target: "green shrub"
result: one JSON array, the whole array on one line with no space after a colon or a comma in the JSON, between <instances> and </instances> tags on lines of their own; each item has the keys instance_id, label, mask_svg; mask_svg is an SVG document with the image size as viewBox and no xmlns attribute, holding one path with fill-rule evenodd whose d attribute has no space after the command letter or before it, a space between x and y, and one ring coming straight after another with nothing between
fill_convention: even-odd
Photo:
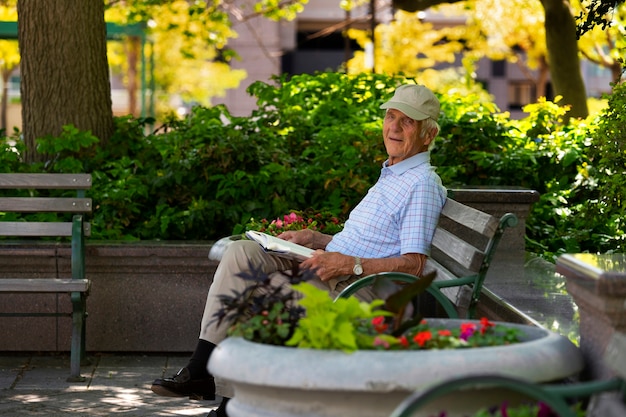
<instances>
[{"instance_id":1,"label":"green shrub","mask_svg":"<svg viewBox=\"0 0 626 417\"><path fill-rule=\"evenodd\" d=\"M5 172L92 172L95 184L90 194L94 200L93 239L214 240L238 230L251 219L275 218L295 210L322 210L342 218L355 206L378 177L386 155L382 139L382 111L379 107L406 78L377 74L349 75L331 72L275 78L271 83L256 82L247 89L257 100L258 107L250 117L234 117L225 106L196 107L185 120L170 120L154 132L144 133L154 121L127 117L117 118L115 135L104 149L91 134L67 126L60 138L43 138L39 143L39 151L50 155L48 162L29 166L19 161L24 149L18 133L1 141L0 169ZM553 102L540 101L523 109L529 114L523 120L513 120L473 93L438 92L442 104L441 131L431 158L446 186L480 185L522 187L537 190L541 196L526 222L527 249L550 258L564 252L623 250L624 181L624 86L615 86L609 105L599 117L562 122L566 109Z\"/></svg>"}]
</instances>

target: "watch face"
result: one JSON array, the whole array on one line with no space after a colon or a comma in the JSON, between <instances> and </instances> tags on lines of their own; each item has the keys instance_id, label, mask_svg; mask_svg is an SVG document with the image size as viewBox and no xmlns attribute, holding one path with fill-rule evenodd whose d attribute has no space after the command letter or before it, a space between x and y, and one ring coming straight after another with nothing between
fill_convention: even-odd
<instances>
[{"instance_id":1,"label":"watch face","mask_svg":"<svg viewBox=\"0 0 626 417\"><path fill-rule=\"evenodd\" d=\"M361 275L363 272L362 266L359 264L358 264L354 266L353 271L355 275Z\"/></svg>"}]
</instances>

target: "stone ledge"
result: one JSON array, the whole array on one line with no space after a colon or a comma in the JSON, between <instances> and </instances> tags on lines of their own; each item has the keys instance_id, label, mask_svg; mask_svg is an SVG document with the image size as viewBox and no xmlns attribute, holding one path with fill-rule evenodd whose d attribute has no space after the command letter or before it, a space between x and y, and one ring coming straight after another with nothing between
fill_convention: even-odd
<instances>
[{"instance_id":1,"label":"stone ledge","mask_svg":"<svg viewBox=\"0 0 626 417\"><path fill-rule=\"evenodd\" d=\"M93 285L88 300L87 351L189 352L195 347L205 300L217 263L207 258L212 242L167 242L107 243L91 242L87 244L86 273ZM70 318L38 317L1 317L0 322L0 351L69 351L71 325ZM46 276L70 277L69 264L70 247L54 244L41 243L22 246L6 245L0 254L0 276L35 278ZM70 312L69 297L55 294L28 295L18 294L1 294L2 302L1 312L28 311L51 311Z\"/></svg>"}]
</instances>

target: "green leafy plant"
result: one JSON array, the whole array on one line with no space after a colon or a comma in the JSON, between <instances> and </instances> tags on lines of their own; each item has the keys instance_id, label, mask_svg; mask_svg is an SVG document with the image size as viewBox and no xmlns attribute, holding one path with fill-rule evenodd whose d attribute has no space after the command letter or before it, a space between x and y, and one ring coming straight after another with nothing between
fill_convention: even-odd
<instances>
[{"instance_id":1,"label":"green leafy plant","mask_svg":"<svg viewBox=\"0 0 626 417\"><path fill-rule=\"evenodd\" d=\"M361 349L386 350L454 349L512 344L519 341L520 331L482 318L479 323L468 321L455 328L433 327L417 313L407 320L405 313L407 304L416 296L422 294L434 279L435 274L430 274L415 282L402 287L384 300L378 299L368 303L360 301L355 297L332 299L327 292L306 282L315 275L311 270L299 271L294 263L294 269L286 276L291 285L284 287L274 283L267 274L250 266L251 271L239 275L252 284L243 292L220 296L221 307L214 319L220 325L225 319L232 324L228 331L230 336L239 336L254 342L303 348L324 349L337 349L349 352Z\"/></svg>"},{"instance_id":2,"label":"green leafy plant","mask_svg":"<svg viewBox=\"0 0 626 417\"><path fill-rule=\"evenodd\" d=\"M238 336L261 343L283 346L291 336L297 323L305 315L305 310L293 302L299 295L290 287L285 288L274 283L268 274L250 266L249 271L238 275L250 283L244 291L219 296L221 307L213 319L220 325L224 320L235 323L229 328L229 335ZM294 263L294 270L287 276L293 284L312 278L312 272L299 272Z\"/></svg>"},{"instance_id":3,"label":"green leafy plant","mask_svg":"<svg viewBox=\"0 0 626 417\"><path fill-rule=\"evenodd\" d=\"M349 352L359 349L373 348L375 337L373 333L371 323L374 318L392 314L378 309L385 304L383 300L375 300L371 303L364 303L353 297L345 299L338 299L335 303L326 292L310 284L304 282L293 286L294 290L303 294L303 298L297 304L304 308L306 314L300 319L295 327L293 336L286 342L287 346L318 349L339 349Z\"/></svg>"}]
</instances>

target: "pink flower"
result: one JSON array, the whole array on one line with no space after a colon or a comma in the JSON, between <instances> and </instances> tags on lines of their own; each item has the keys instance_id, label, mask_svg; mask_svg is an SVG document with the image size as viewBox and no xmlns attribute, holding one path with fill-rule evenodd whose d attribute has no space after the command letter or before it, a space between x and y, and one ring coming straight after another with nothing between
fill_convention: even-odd
<instances>
[{"instance_id":1,"label":"pink flower","mask_svg":"<svg viewBox=\"0 0 626 417\"><path fill-rule=\"evenodd\" d=\"M381 346L386 349L388 349L390 345L389 344L387 341L379 337L375 337L374 342L373 341L374 346Z\"/></svg>"},{"instance_id":2,"label":"pink flower","mask_svg":"<svg viewBox=\"0 0 626 417\"><path fill-rule=\"evenodd\" d=\"M289 224L303 221L303 218L297 215L297 214L293 212L288 215L286 215L284 216L284 220L285 224Z\"/></svg>"},{"instance_id":3,"label":"pink flower","mask_svg":"<svg viewBox=\"0 0 626 417\"><path fill-rule=\"evenodd\" d=\"M461 332L460 337L462 340L467 341L474 333L476 329L476 328L475 324L471 323L462 323L460 329L461 327Z\"/></svg>"},{"instance_id":4,"label":"pink flower","mask_svg":"<svg viewBox=\"0 0 626 417\"><path fill-rule=\"evenodd\" d=\"M537 417L550 417L554 416L554 415L550 407L546 404L542 402L538 402L538 412Z\"/></svg>"}]
</instances>

